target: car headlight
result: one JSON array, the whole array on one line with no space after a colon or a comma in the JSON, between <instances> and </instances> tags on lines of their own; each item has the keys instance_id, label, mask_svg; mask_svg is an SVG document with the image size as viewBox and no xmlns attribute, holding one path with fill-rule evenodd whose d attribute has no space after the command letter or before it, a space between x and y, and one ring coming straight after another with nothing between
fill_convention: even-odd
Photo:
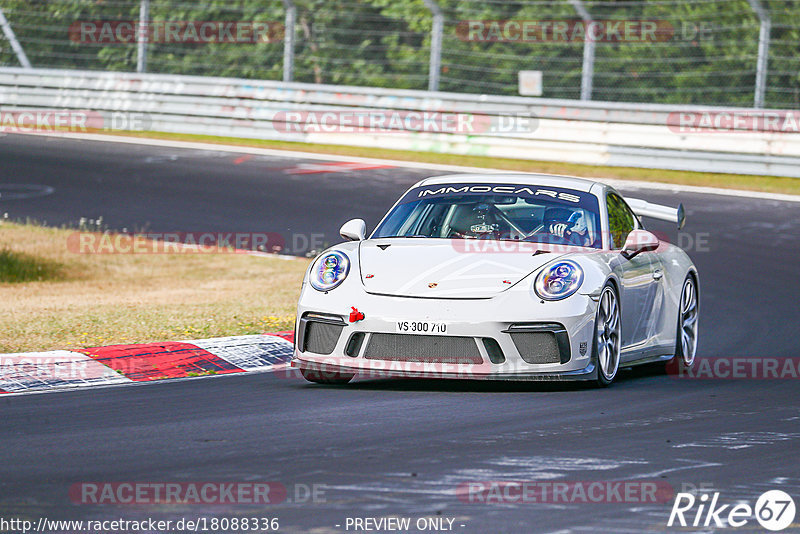
<instances>
[{"instance_id":1,"label":"car headlight","mask_svg":"<svg viewBox=\"0 0 800 534\"><path fill-rule=\"evenodd\" d=\"M534 284L534 290L539 297L545 300L558 300L566 298L575 293L580 287L583 281L584 275L583 271L577 263L567 260L563 260L546 267L537 277Z\"/></svg>"},{"instance_id":2,"label":"car headlight","mask_svg":"<svg viewBox=\"0 0 800 534\"><path fill-rule=\"evenodd\" d=\"M343 282L349 273L350 263L349 258L342 252L336 251L332 251L324 254L317 259L310 273L309 278L311 286L315 289L321 291L328 291L333 289Z\"/></svg>"}]
</instances>

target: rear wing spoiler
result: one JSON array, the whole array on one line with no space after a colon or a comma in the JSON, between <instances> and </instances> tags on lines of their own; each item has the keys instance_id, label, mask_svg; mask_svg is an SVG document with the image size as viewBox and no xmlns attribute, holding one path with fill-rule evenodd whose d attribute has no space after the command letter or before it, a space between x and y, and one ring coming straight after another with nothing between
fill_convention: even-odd
<instances>
[{"instance_id":1,"label":"rear wing spoiler","mask_svg":"<svg viewBox=\"0 0 800 534\"><path fill-rule=\"evenodd\" d=\"M667 206L651 203L644 200L632 198L625 198L628 205L637 216L649 217L676 223L679 229L683 228L685 221L685 214L683 205L679 204L677 208L672 208Z\"/></svg>"}]
</instances>

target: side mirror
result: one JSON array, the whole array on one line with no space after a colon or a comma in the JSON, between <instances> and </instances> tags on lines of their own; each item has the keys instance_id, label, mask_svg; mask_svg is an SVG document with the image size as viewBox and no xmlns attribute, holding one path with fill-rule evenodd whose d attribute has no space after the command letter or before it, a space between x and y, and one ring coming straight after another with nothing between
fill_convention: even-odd
<instances>
[{"instance_id":1,"label":"side mirror","mask_svg":"<svg viewBox=\"0 0 800 534\"><path fill-rule=\"evenodd\" d=\"M358 241L366 239L366 224L364 220L360 219L353 219L341 225L340 232L341 237L350 241Z\"/></svg>"},{"instance_id":2,"label":"side mirror","mask_svg":"<svg viewBox=\"0 0 800 534\"><path fill-rule=\"evenodd\" d=\"M652 251L658 248L660 243L658 238L653 234L645 230L633 230L628 236L621 253L628 259L630 259L642 252Z\"/></svg>"}]
</instances>

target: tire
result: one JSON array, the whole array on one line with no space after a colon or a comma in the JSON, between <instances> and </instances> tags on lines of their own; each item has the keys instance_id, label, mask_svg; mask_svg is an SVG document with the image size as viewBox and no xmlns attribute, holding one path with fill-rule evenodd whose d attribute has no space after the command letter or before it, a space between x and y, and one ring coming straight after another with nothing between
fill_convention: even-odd
<instances>
[{"instance_id":1,"label":"tire","mask_svg":"<svg viewBox=\"0 0 800 534\"><path fill-rule=\"evenodd\" d=\"M602 290L595 319L595 332L593 346L593 356L597 369L596 384L601 387L608 387L614 380L619 370L621 345L621 315L618 295L612 283L607 283Z\"/></svg>"},{"instance_id":2,"label":"tire","mask_svg":"<svg viewBox=\"0 0 800 534\"><path fill-rule=\"evenodd\" d=\"M698 339L699 301L697 283L694 277L690 274L686 278L683 284L679 305L677 326L675 356L672 364L687 370L693 366L696 355Z\"/></svg>"},{"instance_id":3,"label":"tire","mask_svg":"<svg viewBox=\"0 0 800 534\"><path fill-rule=\"evenodd\" d=\"M333 385L342 385L348 383L355 375L333 371L327 371L300 369L301 373L307 381L320 384Z\"/></svg>"},{"instance_id":4,"label":"tire","mask_svg":"<svg viewBox=\"0 0 800 534\"><path fill-rule=\"evenodd\" d=\"M697 287L697 282L690 273L684 281L679 302L678 314L676 322L676 344L673 357L665 362L659 362L651 364L653 371L662 374L669 374L678 375L693 366L696 354L699 311L699 303Z\"/></svg>"}]
</instances>

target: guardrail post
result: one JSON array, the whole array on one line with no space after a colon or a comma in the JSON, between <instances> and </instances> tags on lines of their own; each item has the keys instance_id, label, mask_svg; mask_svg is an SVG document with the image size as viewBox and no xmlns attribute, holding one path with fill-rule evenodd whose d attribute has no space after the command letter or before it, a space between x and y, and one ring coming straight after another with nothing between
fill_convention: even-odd
<instances>
[{"instance_id":1,"label":"guardrail post","mask_svg":"<svg viewBox=\"0 0 800 534\"><path fill-rule=\"evenodd\" d=\"M759 32L759 36L754 103L754 108L764 108L765 98L766 83L768 71L768 64L769 44L771 29L771 21L769 13L761 4L758 0L748 0L749 4L758 17L760 23Z\"/></svg>"},{"instance_id":2,"label":"guardrail post","mask_svg":"<svg viewBox=\"0 0 800 534\"><path fill-rule=\"evenodd\" d=\"M581 0L569 0L570 3L582 19L585 25L581 83L581 100L591 100L592 96L593 77L595 53L595 41L592 36L590 27L593 20L590 14L583 4Z\"/></svg>"},{"instance_id":3,"label":"guardrail post","mask_svg":"<svg viewBox=\"0 0 800 534\"><path fill-rule=\"evenodd\" d=\"M149 14L150 0L140 0L140 8L139 21L137 31L137 72L142 73L146 72L147 68L147 44L149 32L148 26L149 24Z\"/></svg>"},{"instance_id":4,"label":"guardrail post","mask_svg":"<svg viewBox=\"0 0 800 534\"><path fill-rule=\"evenodd\" d=\"M19 43L13 30L5 16L1 6L0 9L0 25L4 34L9 42L12 49L15 53L22 67L26 69L31 69L32 66L20 43Z\"/></svg>"},{"instance_id":5,"label":"guardrail post","mask_svg":"<svg viewBox=\"0 0 800 534\"><path fill-rule=\"evenodd\" d=\"M295 32L296 19L297 9L292 0L282 0L285 8L284 38L283 73L283 82L289 82L293 81L294 64Z\"/></svg>"},{"instance_id":6,"label":"guardrail post","mask_svg":"<svg viewBox=\"0 0 800 534\"><path fill-rule=\"evenodd\" d=\"M444 15L435 0L424 0L425 4L431 12L433 16L430 53L428 91L439 91L440 74Z\"/></svg>"}]
</instances>

